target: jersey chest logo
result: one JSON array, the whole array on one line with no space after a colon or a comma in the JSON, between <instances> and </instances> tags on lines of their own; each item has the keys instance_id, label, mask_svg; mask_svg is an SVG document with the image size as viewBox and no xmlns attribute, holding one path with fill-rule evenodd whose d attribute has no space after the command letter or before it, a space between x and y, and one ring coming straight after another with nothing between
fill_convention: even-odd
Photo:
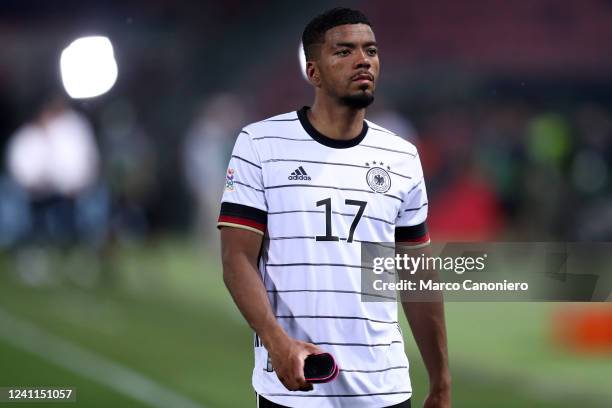
<instances>
[{"instance_id":1,"label":"jersey chest logo","mask_svg":"<svg viewBox=\"0 0 612 408\"><path fill-rule=\"evenodd\" d=\"M369 169L366 175L366 180L370 188L375 192L380 193L384 193L390 190L391 184L391 179L389 174L386 170L381 167L376 166ZM374 165L377 165L376 161L371 163ZM366 163L367 167L371 164ZM382 161L379 165L383 165ZM390 169L388 165L386 169Z\"/></svg>"},{"instance_id":2,"label":"jersey chest logo","mask_svg":"<svg viewBox=\"0 0 612 408\"><path fill-rule=\"evenodd\" d=\"M311 178L306 172L302 166L300 166L295 170L288 176L288 180L304 180L309 181L312 179Z\"/></svg>"}]
</instances>

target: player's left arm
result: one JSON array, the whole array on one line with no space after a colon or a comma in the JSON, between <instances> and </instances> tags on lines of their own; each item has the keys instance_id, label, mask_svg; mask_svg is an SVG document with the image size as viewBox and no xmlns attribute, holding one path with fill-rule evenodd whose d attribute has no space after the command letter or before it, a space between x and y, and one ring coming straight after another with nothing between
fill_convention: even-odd
<instances>
[{"instance_id":1,"label":"player's left arm","mask_svg":"<svg viewBox=\"0 0 612 408\"><path fill-rule=\"evenodd\" d=\"M402 300L403 309L425 365L429 376L430 390L424 405L425 408L447 408L451 406L451 379L448 361L447 338L443 298L441 294L437 295L426 293L427 298L422 301L410 301ZM397 249L398 253L414 256L429 255L428 247L417 249ZM421 272L415 274L421 279L436 279L435 272ZM400 275L400 279L409 278ZM415 275L411 275L413 280Z\"/></svg>"},{"instance_id":2,"label":"player's left arm","mask_svg":"<svg viewBox=\"0 0 612 408\"><path fill-rule=\"evenodd\" d=\"M402 298L402 305L417 345L421 354L429 376L430 389L424 405L425 408L449 408L451 404L451 378L448 363L447 338L442 294L430 293L410 293L411 298ZM411 166L409 172L413 177L414 183L406 185L407 191L403 197L403 201L396 222L395 234L396 252L414 257L427 256L431 253L428 245L430 241L426 222L428 209L428 202L423 171L418 154L412 161L408 161L407 165ZM406 271L398 270L401 279L437 279L436 271L416 271L417 275L401 276Z\"/></svg>"}]
</instances>

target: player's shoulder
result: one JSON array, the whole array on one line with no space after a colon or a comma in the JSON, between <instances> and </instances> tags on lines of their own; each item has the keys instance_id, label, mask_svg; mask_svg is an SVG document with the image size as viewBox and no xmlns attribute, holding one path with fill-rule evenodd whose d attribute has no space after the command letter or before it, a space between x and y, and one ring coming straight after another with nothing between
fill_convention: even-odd
<instances>
[{"instance_id":1,"label":"player's shoulder","mask_svg":"<svg viewBox=\"0 0 612 408\"><path fill-rule=\"evenodd\" d=\"M383 127L371 121L366 119L366 122L370 131L370 135L378 146L390 149L398 150L414 156L418 155L416 146L412 143L394 132Z\"/></svg>"},{"instance_id":2,"label":"player's shoulder","mask_svg":"<svg viewBox=\"0 0 612 408\"><path fill-rule=\"evenodd\" d=\"M296 111L292 111L290 112L284 113L269 117L259 121L251 123L243 127L243 131L252 136L260 134L263 132L268 132L287 127L299 122L298 116Z\"/></svg>"}]
</instances>

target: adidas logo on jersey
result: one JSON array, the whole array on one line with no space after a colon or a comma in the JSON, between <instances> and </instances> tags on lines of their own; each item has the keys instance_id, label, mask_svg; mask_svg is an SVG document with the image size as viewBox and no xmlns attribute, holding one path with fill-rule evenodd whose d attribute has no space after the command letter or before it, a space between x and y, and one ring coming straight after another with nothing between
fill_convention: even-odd
<instances>
[{"instance_id":1,"label":"adidas logo on jersey","mask_svg":"<svg viewBox=\"0 0 612 408\"><path fill-rule=\"evenodd\" d=\"M311 180L311 177L307 175L306 171L304 170L302 166L299 166L296 170L291 173L288 178L290 180Z\"/></svg>"}]
</instances>

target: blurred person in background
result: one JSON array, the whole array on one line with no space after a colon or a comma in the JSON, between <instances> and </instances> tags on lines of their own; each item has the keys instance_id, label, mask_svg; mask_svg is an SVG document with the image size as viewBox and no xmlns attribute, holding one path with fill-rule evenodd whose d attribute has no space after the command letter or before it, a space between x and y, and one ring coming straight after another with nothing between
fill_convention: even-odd
<instances>
[{"instance_id":1,"label":"blurred person in background","mask_svg":"<svg viewBox=\"0 0 612 408\"><path fill-rule=\"evenodd\" d=\"M185 175L189 189L196 201L196 213L198 233L213 250L218 249L218 241L210 238L215 236L215 221L219 213L220 204L218 198L224 188L218 181L224 178L226 170L227 158L230 154L234 139L228 135L234 135L240 130L238 125L246 120L245 108L237 97L229 93L215 94L201 106L198 110L187 133L183 147L183 159Z\"/></svg>"},{"instance_id":2,"label":"blurred person in background","mask_svg":"<svg viewBox=\"0 0 612 408\"><path fill-rule=\"evenodd\" d=\"M587 240L610 241L612 237L612 165L612 116L606 107L595 103L586 103L578 106L574 115L575 127L577 134L577 144L570 168L570 175L573 187L572 204L582 203L571 225L570 235L582 241Z\"/></svg>"},{"instance_id":3,"label":"blurred person in background","mask_svg":"<svg viewBox=\"0 0 612 408\"><path fill-rule=\"evenodd\" d=\"M374 100L374 92L379 73L378 47L369 21L362 12L338 7L316 17L306 27L302 37L309 81L315 90L314 105L248 125L240 131L229 163L218 225L221 229L224 280L235 302L255 333L255 364L253 382L259 407L411 407L412 388L402 334L398 324L397 302L363 302L359 267L362 242L396 242L414 249L428 246L426 189L420 162L415 146L365 118L366 109ZM403 308L429 374L430 390L424 404L426 408L450 408L450 385L443 304L439 301L426 302L403 302ZM307 356L324 351L333 355L342 369L335 380L314 386L305 379L304 362Z\"/></svg>"},{"instance_id":4,"label":"blurred person in background","mask_svg":"<svg viewBox=\"0 0 612 408\"><path fill-rule=\"evenodd\" d=\"M137 112L130 100L126 98L117 98L102 110L100 122L101 149L104 160L104 172L108 185L112 206L111 217L109 221L109 238L112 243L134 240L144 239L150 234L152 228L148 208L155 200L159 199L159 178L157 174L159 159L156 147L151 137L146 131L139 120Z\"/></svg>"},{"instance_id":5,"label":"blurred person in background","mask_svg":"<svg viewBox=\"0 0 612 408\"><path fill-rule=\"evenodd\" d=\"M56 96L45 103L35 119L21 126L11 137L8 145L6 162L10 176L26 195L29 210L20 212L30 220L26 243L32 248L50 246L70 247L81 241L95 246L104 239L104 226L108 208L104 200L95 190L99 173L99 154L92 127L85 116L72 109L62 97ZM34 256L28 251L22 252L19 258L26 263L19 269L25 279L34 283L38 279L45 279L46 271L43 251L34 249ZM35 261L40 268L31 266Z\"/></svg>"}]
</instances>

